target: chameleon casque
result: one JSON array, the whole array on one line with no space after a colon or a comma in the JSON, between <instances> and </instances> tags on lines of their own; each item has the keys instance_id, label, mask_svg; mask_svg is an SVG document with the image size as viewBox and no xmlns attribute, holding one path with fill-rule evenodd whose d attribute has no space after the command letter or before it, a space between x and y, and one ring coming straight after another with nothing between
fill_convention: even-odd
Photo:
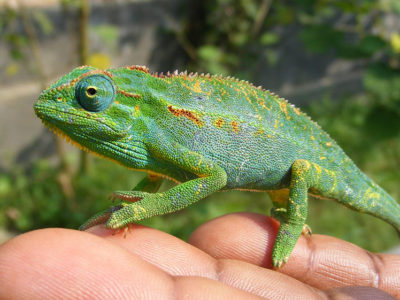
<instances>
[{"instance_id":1,"label":"chameleon casque","mask_svg":"<svg viewBox=\"0 0 400 300\"><path fill-rule=\"evenodd\" d=\"M137 66L100 70L86 65L75 69L42 92L34 107L37 116L51 129L86 150L110 159L129 168L149 173L132 191L116 191L111 196L124 201L120 204L112 207L94 216L80 228L84 229L105 222L108 228L118 229L138 220L179 210L219 190L237 189L255 191L271 191L274 207L272 215L280 220L280 226L272 254L273 265L278 268L287 261L303 229L307 215L307 200L308 194L323 198L333 199L354 210L373 215L386 221L400 231L400 206L393 198L364 174L358 168L329 135L307 116L285 100L268 91L247 82L228 77L181 73L165 74L150 73L146 67ZM163 177L179 183L164 193L156 193Z\"/></svg>"}]
</instances>

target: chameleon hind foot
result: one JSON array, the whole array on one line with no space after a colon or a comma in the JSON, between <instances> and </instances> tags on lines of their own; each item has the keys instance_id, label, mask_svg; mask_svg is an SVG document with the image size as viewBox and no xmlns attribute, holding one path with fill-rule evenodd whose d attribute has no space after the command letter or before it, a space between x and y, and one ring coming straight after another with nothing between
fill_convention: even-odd
<instances>
[{"instance_id":1,"label":"chameleon hind foot","mask_svg":"<svg viewBox=\"0 0 400 300\"><path fill-rule=\"evenodd\" d=\"M272 217L282 223L286 222L287 218L287 213L285 208L280 208L272 207L270 212ZM305 224L304 224L302 229L302 233L305 237L309 237L312 235L312 231L309 225Z\"/></svg>"}]
</instances>

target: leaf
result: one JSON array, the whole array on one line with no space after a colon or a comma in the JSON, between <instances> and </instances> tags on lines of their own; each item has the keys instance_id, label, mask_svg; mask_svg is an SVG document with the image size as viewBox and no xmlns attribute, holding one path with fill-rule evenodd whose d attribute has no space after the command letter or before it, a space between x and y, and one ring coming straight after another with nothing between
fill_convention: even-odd
<instances>
[{"instance_id":1,"label":"leaf","mask_svg":"<svg viewBox=\"0 0 400 300\"><path fill-rule=\"evenodd\" d=\"M393 12L399 15L400 15L400 1L396 0L380 0L379 3L382 9L383 10L387 12Z\"/></svg>"},{"instance_id":2,"label":"leaf","mask_svg":"<svg viewBox=\"0 0 400 300\"><path fill-rule=\"evenodd\" d=\"M343 38L343 33L334 29L330 26L322 24L320 25L312 25L307 27L302 31L300 33L300 38L303 42L308 50L313 53L323 53L336 46L342 44Z\"/></svg>"},{"instance_id":3,"label":"leaf","mask_svg":"<svg viewBox=\"0 0 400 300\"><path fill-rule=\"evenodd\" d=\"M205 60L214 61L216 61L220 59L222 55L222 53L220 49L218 47L210 45L203 45L205 46L201 46L198 50L198 53L199 57Z\"/></svg>"},{"instance_id":4,"label":"leaf","mask_svg":"<svg viewBox=\"0 0 400 300\"><path fill-rule=\"evenodd\" d=\"M367 35L358 42L348 43L342 43L337 46L338 55L343 58L352 59L363 58L372 56L374 53L386 47L386 43L381 37L374 35Z\"/></svg>"},{"instance_id":5,"label":"leaf","mask_svg":"<svg viewBox=\"0 0 400 300\"><path fill-rule=\"evenodd\" d=\"M45 14L41 11L37 10L38 11L34 11L32 15L34 20L39 24L39 26L44 34L47 35L53 33L54 29L53 25L47 15Z\"/></svg>"},{"instance_id":6,"label":"leaf","mask_svg":"<svg viewBox=\"0 0 400 300\"><path fill-rule=\"evenodd\" d=\"M118 40L118 29L116 26L108 25L98 25L100 26L95 26L91 28L91 32L92 31L99 36L99 37L106 46L112 49L116 49Z\"/></svg>"},{"instance_id":7,"label":"leaf","mask_svg":"<svg viewBox=\"0 0 400 300\"><path fill-rule=\"evenodd\" d=\"M400 35L398 33L394 33L391 35L390 42L392 50L396 53L400 53Z\"/></svg>"},{"instance_id":8,"label":"leaf","mask_svg":"<svg viewBox=\"0 0 400 300\"><path fill-rule=\"evenodd\" d=\"M262 44L267 46L272 45L273 45L277 43L279 39L277 35L275 33L267 32L268 33L264 33L260 38L261 45Z\"/></svg>"},{"instance_id":9,"label":"leaf","mask_svg":"<svg viewBox=\"0 0 400 300\"><path fill-rule=\"evenodd\" d=\"M393 108L395 110L400 114L400 71L389 68L387 65L381 64L376 64L371 66L370 66L364 74L363 83L366 89L377 97L379 103L382 105Z\"/></svg>"},{"instance_id":10,"label":"leaf","mask_svg":"<svg viewBox=\"0 0 400 300\"><path fill-rule=\"evenodd\" d=\"M88 65L101 69L105 69L110 67L111 62L110 61L110 57L104 54L100 53L94 53L90 55L88 59Z\"/></svg>"},{"instance_id":11,"label":"leaf","mask_svg":"<svg viewBox=\"0 0 400 300\"><path fill-rule=\"evenodd\" d=\"M10 63L6 68L5 72L7 76L13 76L18 73L19 69L19 65L16 63ZM1 186L1 182L0 184ZM1 187L0 189L1 191Z\"/></svg>"}]
</instances>

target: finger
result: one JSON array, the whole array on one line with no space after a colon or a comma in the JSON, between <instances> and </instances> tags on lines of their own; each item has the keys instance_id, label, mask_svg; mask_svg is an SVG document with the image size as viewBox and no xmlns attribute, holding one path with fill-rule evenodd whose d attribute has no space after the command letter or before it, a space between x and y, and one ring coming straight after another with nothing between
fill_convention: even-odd
<instances>
[{"instance_id":1,"label":"finger","mask_svg":"<svg viewBox=\"0 0 400 300\"><path fill-rule=\"evenodd\" d=\"M215 279L215 271L216 260L209 255L195 247L173 236L155 229L139 225L131 225L129 229L126 233L122 231L117 232L104 228L104 226L95 226L88 230L88 232L95 234L139 256L146 261L160 268L169 274L175 276L197 276Z\"/></svg>"},{"instance_id":2,"label":"finger","mask_svg":"<svg viewBox=\"0 0 400 300\"><path fill-rule=\"evenodd\" d=\"M400 278L399 274L400 264L400 257L395 255L372 254L354 245L335 238L319 235L314 235L308 238L301 236L288 262L280 271L315 287L325 289L351 285L360 285L381 288L396 297L400 297ZM198 228L188 241L216 258L228 258L241 260L266 267L271 267L270 258L278 224L273 220L262 215L246 213L238 213L215 219Z\"/></svg>"},{"instance_id":3,"label":"finger","mask_svg":"<svg viewBox=\"0 0 400 300\"><path fill-rule=\"evenodd\" d=\"M145 227L138 225L133 225L124 238L122 232L113 235L111 231L99 226L91 228L90 232L103 237L122 247L136 254L151 263L158 266L170 274L174 275L199 276L219 281L228 285L272 300L273 295L277 297L285 296L289 299L299 295L304 295L304 299L315 299L319 298L318 293L296 280L285 275L244 262L232 260L226 260L218 261L197 248L172 236L154 229Z\"/></svg>"},{"instance_id":4,"label":"finger","mask_svg":"<svg viewBox=\"0 0 400 300\"><path fill-rule=\"evenodd\" d=\"M367 287L363 286L347 286L349 287L344 287L331 289L326 291L326 296L327 294L328 299L333 300L396 300L396 298L385 292L376 288Z\"/></svg>"},{"instance_id":5,"label":"finger","mask_svg":"<svg viewBox=\"0 0 400 300\"><path fill-rule=\"evenodd\" d=\"M131 254L127 251L93 235L71 230L55 229L48 229L31 232L13 239L0 247L0 299L63 299L67 298L74 299L86 298L105 299L125 298L140 299L145 297L154 298L162 294L168 299L174 296L174 283L171 277L152 265Z\"/></svg>"},{"instance_id":6,"label":"finger","mask_svg":"<svg viewBox=\"0 0 400 300\"><path fill-rule=\"evenodd\" d=\"M180 275L174 279L178 285L177 293L187 294L190 290L194 298L193 291L200 291L199 298L209 295L211 299L225 299L241 295L230 292L239 289L266 299L293 299L297 298L310 299L323 299L323 293L306 285L295 279L283 274L240 261L232 260L216 260L205 254L198 249L174 237L151 228L135 225L130 230L124 237L122 232L118 234L111 234L111 231L98 226L91 229L92 232L109 240L140 256L147 261L159 266L171 274ZM329 295L333 296L340 293L333 291ZM224 283L220 286L217 281ZM236 288L232 290L228 286Z\"/></svg>"},{"instance_id":7,"label":"finger","mask_svg":"<svg viewBox=\"0 0 400 300\"><path fill-rule=\"evenodd\" d=\"M246 292L236 289L217 281L199 277L179 277L173 278L119 246L90 234L71 230L55 229L47 229L24 234L8 242L0 247L0 299L79 299L83 298L100 299L224 299L256 299L256 297Z\"/></svg>"}]
</instances>

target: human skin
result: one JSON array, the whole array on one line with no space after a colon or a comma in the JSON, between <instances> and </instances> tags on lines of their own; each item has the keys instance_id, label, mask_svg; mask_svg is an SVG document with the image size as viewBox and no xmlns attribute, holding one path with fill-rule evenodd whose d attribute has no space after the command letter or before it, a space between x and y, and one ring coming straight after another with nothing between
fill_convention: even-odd
<instances>
[{"instance_id":1,"label":"human skin","mask_svg":"<svg viewBox=\"0 0 400 300\"><path fill-rule=\"evenodd\" d=\"M350 243L331 237L316 234L309 237L300 238L287 264L278 271L271 270L271 252L279 225L275 220L259 214L249 213L237 213L224 216L207 222L194 231L187 243L161 231L139 225L132 225L129 231L116 233L101 226L94 227L86 232L64 229L44 229L23 234L0 246L0 299L191 299L373 299L391 299L400 298L400 255L372 254Z\"/></svg>"}]
</instances>

